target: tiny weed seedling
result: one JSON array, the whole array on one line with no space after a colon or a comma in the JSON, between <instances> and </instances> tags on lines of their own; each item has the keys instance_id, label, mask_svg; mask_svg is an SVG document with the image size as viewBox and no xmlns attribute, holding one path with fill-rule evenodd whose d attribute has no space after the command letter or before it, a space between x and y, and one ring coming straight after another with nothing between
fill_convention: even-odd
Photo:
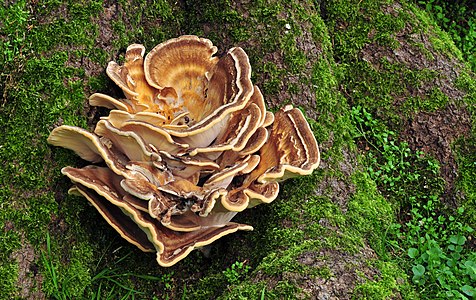
<instances>
[{"instance_id":1,"label":"tiny weed seedling","mask_svg":"<svg viewBox=\"0 0 476 300\"><path fill-rule=\"evenodd\" d=\"M246 265L246 261L244 262L238 262L238 261L234 263L233 262L232 266L223 271L223 273L226 279L229 284L235 284L239 282L242 278L246 276L250 269L250 266Z\"/></svg>"},{"instance_id":2,"label":"tiny weed seedling","mask_svg":"<svg viewBox=\"0 0 476 300\"><path fill-rule=\"evenodd\" d=\"M358 106L352 108L352 117L357 129L357 133L353 136L357 139L363 140L367 170L372 179L376 182L381 192L390 200L398 201L401 205L405 205L403 198L407 195L409 190L427 190L433 188L438 189L441 184L441 180L433 179L439 175L439 166L437 162L429 157L425 156L423 152L415 152L410 149L408 143L398 140L397 134L393 131L389 130L382 124L372 117L372 115L364 108Z\"/></svg>"}]
</instances>

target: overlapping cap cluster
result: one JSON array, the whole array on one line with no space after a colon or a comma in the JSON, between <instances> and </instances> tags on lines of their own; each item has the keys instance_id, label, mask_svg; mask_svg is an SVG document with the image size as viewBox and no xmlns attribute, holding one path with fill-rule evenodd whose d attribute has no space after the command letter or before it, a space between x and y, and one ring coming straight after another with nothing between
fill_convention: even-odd
<instances>
[{"instance_id":1,"label":"overlapping cap cluster","mask_svg":"<svg viewBox=\"0 0 476 300\"><path fill-rule=\"evenodd\" d=\"M159 44L144 57L145 47L135 44L128 46L123 66L111 61L106 69L108 76L124 91L125 99L118 100L103 94L94 94L89 98L90 105L111 108L109 115L98 122L93 133L77 127L64 125L54 129L48 139L49 143L73 150L82 158L95 164L81 168L65 167L61 171L75 183L70 192L84 196L123 238L145 251L157 252L157 262L163 266L171 266L189 254L193 249L204 246L225 235L241 230L252 230L252 226L230 222L237 213L261 203L269 203L278 196L280 181L293 176L310 174L319 164L319 153L316 141L302 113L288 105L274 114L266 110L264 100L259 88L253 85L250 78L251 68L246 53L239 47L233 48L220 58L215 56L217 49L209 40L192 36L182 36Z\"/></svg>"}]
</instances>

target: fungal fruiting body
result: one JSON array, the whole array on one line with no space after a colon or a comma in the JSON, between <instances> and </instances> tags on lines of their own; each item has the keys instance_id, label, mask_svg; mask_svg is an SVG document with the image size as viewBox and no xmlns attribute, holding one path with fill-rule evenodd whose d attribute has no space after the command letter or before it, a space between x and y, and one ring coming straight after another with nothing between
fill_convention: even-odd
<instances>
[{"instance_id":1,"label":"fungal fruiting body","mask_svg":"<svg viewBox=\"0 0 476 300\"><path fill-rule=\"evenodd\" d=\"M54 129L47 140L50 144L74 150L81 158L95 164L81 168L65 167L61 172L70 178L74 185L69 192L85 197L124 239L146 252L156 252L160 266L171 266L188 255L192 250L209 244L222 236L241 230L252 230L251 226L230 221L239 212L259 204L272 202L279 193L279 181L295 176L311 174L319 163L319 152L315 138L301 111L290 106L286 106L274 114L266 110L263 96L258 87L251 83L251 69L247 55L240 47L233 48L220 58L215 56L217 49L209 40L192 36L182 36L159 44L144 57L146 48L136 43L128 47L123 66L111 61L106 70L109 77L124 91L125 99L117 99L97 92L89 98L90 105L110 108L110 113L98 122L93 133L78 127L63 125Z\"/></svg>"}]
</instances>

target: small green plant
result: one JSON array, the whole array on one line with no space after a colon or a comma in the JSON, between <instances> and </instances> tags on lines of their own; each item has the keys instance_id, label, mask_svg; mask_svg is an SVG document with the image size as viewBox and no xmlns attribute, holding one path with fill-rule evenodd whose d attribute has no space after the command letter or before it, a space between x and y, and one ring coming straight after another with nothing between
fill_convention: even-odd
<instances>
[{"instance_id":1,"label":"small green plant","mask_svg":"<svg viewBox=\"0 0 476 300\"><path fill-rule=\"evenodd\" d=\"M55 263L53 261L53 257L51 249L51 242L49 234L47 234L46 239L46 254L43 250L41 253L41 259L47 275L49 276L51 281L53 285L53 290L50 296L55 299L60 300L66 300L72 298L72 293L70 293L69 284L75 278L68 278L61 280L57 271Z\"/></svg>"},{"instance_id":2,"label":"small green plant","mask_svg":"<svg viewBox=\"0 0 476 300\"><path fill-rule=\"evenodd\" d=\"M453 298L468 299L476 296L475 282L476 278L476 252L470 249L467 242L473 232L473 228L462 222L464 209L460 208L454 211L445 207L440 200L442 189L438 162L419 151L412 151L406 142L399 141L396 133L388 129L363 107L352 107L352 116L357 129L356 137L363 150L366 165L370 175L376 183L381 193L395 204L402 222L394 224L389 230L388 246L396 260L402 260L402 265L406 266L414 284L418 287L421 295L426 298L433 299Z\"/></svg>"},{"instance_id":3,"label":"small green plant","mask_svg":"<svg viewBox=\"0 0 476 300\"><path fill-rule=\"evenodd\" d=\"M435 160L430 158L420 151L412 151L407 143L403 141L399 141L395 132L387 129L382 123L373 118L371 114L364 108L358 106L352 108L352 117L357 129L357 133L353 136L358 140L364 151L364 155L366 159L367 170L372 178L386 197L405 206L404 196L408 195L409 190L427 190L430 188L438 189L441 184L441 180L435 179L439 173L439 165Z\"/></svg>"},{"instance_id":4,"label":"small green plant","mask_svg":"<svg viewBox=\"0 0 476 300\"><path fill-rule=\"evenodd\" d=\"M250 269L250 266L246 265L246 261L244 262L238 262L238 261L234 263L233 262L232 266L223 271L223 273L226 279L229 284L235 284L239 282L242 278L246 276Z\"/></svg>"},{"instance_id":5,"label":"small green plant","mask_svg":"<svg viewBox=\"0 0 476 300\"><path fill-rule=\"evenodd\" d=\"M457 218L437 214L434 205L434 199L430 199L425 205L421 206L416 203L412 211L412 218L406 225L408 230L400 236L402 245L408 247L407 254L411 261L411 269L413 274L412 281L423 289L427 289L429 293L436 297L455 297L459 299L466 299L476 296L475 282L476 278L476 253L471 251L465 246L468 237L473 231L471 227L459 222ZM459 208L457 215L462 215L464 210ZM428 289L429 286L438 287L432 290Z\"/></svg>"}]
</instances>

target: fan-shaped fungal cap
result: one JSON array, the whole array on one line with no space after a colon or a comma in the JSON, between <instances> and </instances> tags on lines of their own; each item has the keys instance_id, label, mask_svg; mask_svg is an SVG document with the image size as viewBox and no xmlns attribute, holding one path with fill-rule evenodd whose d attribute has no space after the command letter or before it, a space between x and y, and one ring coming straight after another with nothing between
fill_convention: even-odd
<instances>
[{"instance_id":1,"label":"fan-shaped fungal cap","mask_svg":"<svg viewBox=\"0 0 476 300\"><path fill-rule=\"evenodd\" d=\"M72 126L63 125L54 129L49 136L47 142L53 145L66 148L75 151L81 158L94 163L102 161L104 156L108 156L104 152L108 151L103 146L98 137L83 129Z\"/></svg>"},{"instance_id":2,"label":"fan-shaped fungal cap","mask_svg":"<svg viewBox=\"0 0 476 300\"><path fill-rule=\"evenodd\" d=\"M279 185L274 181L281 181L294 176L311 174L313 170L318 167L320 158L316 140L310 128L301 111L288 105L276 113L274 122L272 127L269 131L269 136L268 141L260 148L260 161L258 165L245 180L242 186L232 191L222 198L222 203L225 208L232 211L241 211L250 206L250 198L255 200L252 205L253 206L260 202L268 203L272 201L276 198L279 191Z\"/></svg>"},{"instance_id":3,"label":"fan-shaped fungal cap","mask_svg":"<svg viewBox=\"0 0 476 300\"><path fill-rule=\"evenodd\" d=\"M159 93L159 91L148 84L145 77L144 70L144 61L143 57L145 53L145 49L143 45L137 44L132 44L127 48L125 57L126 59L124 66L120 66L114 62L109 62L106 72L111 79L122 89L132 105L132 112L147 111L156 111L160 110L160 106L156 103L155 99Z\"/></svg>"},{"instance_id":4,"label":"fan-shaped fungal cap","mask_svg":"<svg viewBox=\"0 0 476 300\"><path fill-rule=\"evenodd\" d=\"M304 116L300 110L288 105L275 114L275 119L270 133L268 142L260 149L261 163L254 172L258 174L265 170L258 178L258 182L264 183L270 181L281 180L300 175L309 175L318 167L320 160L320 155L316 140Z\"/></svg>"},{"instance_id":5,"label":"fan-shaped fungal cap","mask_svg":"<svg viewBox=\"0 0 476 300\"><path fill-rule=\"evenodd\" d=\"M219 58L212 56L217 52L217 48L209 40L189 35L169 40L158 45L148 53L145 59L145 76L150 85L160 90L169 87L191 86L196 90L203 93L205 88L204 84L206 81L205 75L214 67ZM188 79L188 83L184 82Z\"/></svg>"},{"instance_id":6,"label":"fan-shaped fungal cap","mask_svg":"<svg viewBox=\"0 0 476 300\"><path fill-rule=\"evenodd\" d=\"M80 157L93 163L105 161L109 168L117 174L129 177L129 175L125 167L127 162L117 153L103 143L99 137L81 128L64 125L58 127L53 130L48 138L48 142L53 145L63 147L75 151Z\"/></svg>"},{"instance_id":7,"label":"fan-shaped fungal cap","mask_svg":"<svg viewBox=\"0 0 476 300\"><path fill-rule=\"evenodd\" d=\"M94 93L96 94L92 94L89 98L89 102L91 106L98 106L107 108L112 109L117 109L122 110L127 112L131 112L135 111L133 104L129 101L125 100L119 101L114 98L104 94L98 93Z\"/></svg>"}]
</instances>

